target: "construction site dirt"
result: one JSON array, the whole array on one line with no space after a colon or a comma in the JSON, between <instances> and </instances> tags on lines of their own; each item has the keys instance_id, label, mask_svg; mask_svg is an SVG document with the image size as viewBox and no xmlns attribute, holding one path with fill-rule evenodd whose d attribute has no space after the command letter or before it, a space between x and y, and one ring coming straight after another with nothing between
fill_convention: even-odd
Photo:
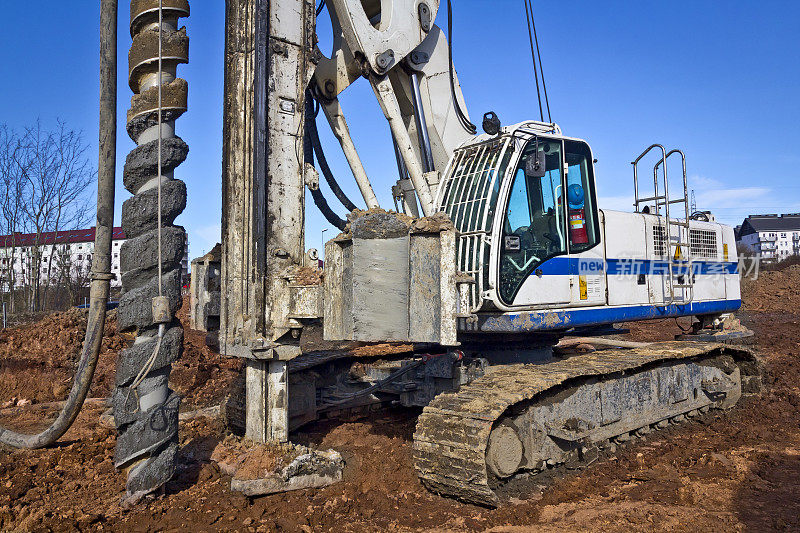
<instances>
[{"instance_id":1,"label":"construction site dirt","mask_svg":"<svg viewBox=\"0 0 800 533\"><path fill-rule=\"evenodd\" d=\"M365 415L310 424L292 436L295 442L339 450L346 462L343 482L326 488L250 498L231 492L229 479L209 458L226 433L218 418L195 417L181 422L180 468L163 493L130 509L121 505L126 476L113 468L115 431L99 421L107 406L100 400L87 403L75 425L55 447L34 451L0 450L0 530L65 531L72 530L167 531L174 530L299 531L529 531L619 531L642 530L697 531L800 530L800 364L800 266L743 281L743 307L737 316L756 333L753 348L766 362L765 390L760 397L748 398L733 410L675 426L618 449L616 454L578 471L568 471L545 482L525 482L523 490L493 510L464 504L429 493L417 480L411 460L412 436L418 411L388 408ZM83 315L77 310L0 332L0 399L3 422L18 428L41 427L68 390L71 371L83 334ZM204 345L205 334L186 329L184 352L172 375L172 386L184 396L184 411L218 405L239 370L239 362L221 358ZM116 353L130 340L117 332L111 316L91 397L108 397L113 382ZM625 325L630 340L670 340L689 322L670 320Z\"/></svg>"}]
</instances>

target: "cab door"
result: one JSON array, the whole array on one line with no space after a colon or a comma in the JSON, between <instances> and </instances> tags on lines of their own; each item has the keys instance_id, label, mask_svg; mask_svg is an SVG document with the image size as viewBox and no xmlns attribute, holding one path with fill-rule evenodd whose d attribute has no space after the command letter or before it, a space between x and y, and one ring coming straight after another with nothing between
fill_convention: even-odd
<instances>
[{"instance_id":1,"label":"cab door","mask_svg":"<svg viewBox=\"0 0 800 533\"><path fill-rule=\"evenodd\" d=\"M507 195L505 214L501 230L498 281L498 294L502 303L509 308L559 306L571 300L570 262L568 258L566 213L564 198L564 170L563 144L560 139L539 137L529 140L520 159ZM535 157L545 163L544 176L538 177L526 173L527 159Z\"/></svg>"},{"instance_id":2,"label":"cab door","mask_svg":"<svg viewBox=\"0 0 800 533\"><path fill-rule=\"evenodd\" d=\"M564 146L566 195L565 193L568 228L568 245L571 268L572 291L571 306L592 306L605 305L607 301L607 273L601 216L596 203L595 180L593 169L593 156L588 144L580 140L564 139Z\"/></svg>"}]
</instances>

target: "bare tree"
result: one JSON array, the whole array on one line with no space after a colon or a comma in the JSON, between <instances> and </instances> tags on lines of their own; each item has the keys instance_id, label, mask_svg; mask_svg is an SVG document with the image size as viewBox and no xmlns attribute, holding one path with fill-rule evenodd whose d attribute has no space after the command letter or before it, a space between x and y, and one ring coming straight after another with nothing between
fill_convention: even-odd
<instances>
[{"instance_id":1,"label":"bare tree","mask_svg":"<svg viewBox=\"0 0 800 533\"><path fill-rule=\"evenodd\" d=\"M22 195L23 183L22 176L24 172L23 162L24 158L22 154L24 150L19 136L5 125L0 125L0 184L5 192L0 198L0 209L2 228L1 234L7 235L6 242L1 243L5 248L5 280L8 290L7 294L9 309L13 312L15 308L15 291L17 283L16 273L17 255L17 233L22 230L23 220Z\"/></svg>"},{"instance_id":2,"label":"bare tree","mask_svg":"<svg viewBox=\"0 0 800 533\"><path fill-rule=\"evenodd\" d=\"M19 136L3 126L6 135L14 141L0 147L4 153L0 158L9 159L7 198L5 203L9 204L7 220L14 220L14 228L9 228L9 235L22 231L33 234L32 242L28 243L30 253L24 266L22 283L25 293L25 300L30 310L37 311L47 305L48 289L52 286L54 259L59 235L65 231L78 228L88 223L92 213L87 194L96 176L86 153L88 148L80 132L69 129L64 122L58 121L53 129L47 129L38 121Z\"/></svg>"},{"instance_id":3,"label":"bare tree","mask_svg":"<svg viewBox=\"0 0 800 533\"><path fill-rule=\"evenodd\" d=\"M75 305L80 303L79 299L90 281L90 269L86 263L74 261L67 245L59 245L52 256L55 263L55 268L58 275L56 285L61 297L66 297L67 305Z\"/></svg>"}]
</instances>

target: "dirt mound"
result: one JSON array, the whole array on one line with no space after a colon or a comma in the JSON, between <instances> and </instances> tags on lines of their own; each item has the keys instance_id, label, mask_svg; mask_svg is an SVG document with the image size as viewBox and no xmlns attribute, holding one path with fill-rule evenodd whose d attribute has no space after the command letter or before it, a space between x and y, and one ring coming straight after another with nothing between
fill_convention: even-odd
<instances>
[{"instance_id":1,"label":"dirt mound","mask_svg":"<svg viewBox=\"0 0 800 533\"><path fill-rule=\"evenodd\" d=\"M182 409L193 407L205 407L219 404L242 369L242 360L224 357L206 345L206 332L191 329L189 318L190 307L189 298L185 297L183 306L178 312L177 316L184 328L184 350L180 359L174 363L169 385L183 397Z\"/></svg>"},{"instance_id":2,"label":"dirt mound","mask_svg":"<svg viewBox=\"0 0 800 533\"><path fill-rule=\"evenodd\" d=\"M219 465L222 470L239 479L254 479L271 474L303 453L299 446L288 443L270 443L258 445L244 440L229 436L217 446L212 454L211 459ZM255 450L259 453L251 453Z\"/></svg>"},{"instance_id":3,"label":"dirt mound","mask_svg":"<svg viewBox=\"0 0 800 533\"><path fill-rule=\"evenodd\" d=\"M4 403L13 397L31 400L37 403L64 400L72 383L73 373L79 359L86 328L88 310L72 309L68 311L47 315L38 322L0 331L0 398ZM131 336L118 333L116 326L116 312L112 311L107 317L102 346L90 396L109 396L112 389L116 362L116 354L130 342Z\"/></svg>"},{"instance_id":4,"label":"dirt mound","mask_svg":"<svg viewBox=\"0 0 800 533\"><path fill-rule=\"evenodd\" d=\"M493 510L463 504L428 493L418 482L410 456L417 411L388 408L363 417L312 424L293 436L295 442L340 450L347 463L343 482L323 489L249 498L230 492L231 480L211 460L211 453L226 436L219 421L201 418L181 423L179 468L165 495L132 510L122 510L119 503L124 487L124 474L113 470L114 433L96 423L102 409L87 407L59 446L37 451L0 450L0 530L110 530L114 531L211 530L285 531L632 531L658 530L687 531L800 530L800 324L800 300L791 290L800 270L792 269L764 274L744 291L745 311L739 314L744 324L754 330L757 350L767 363L767 389L760 397L749 399L730 412L716 414L648 436L646 440L620 448L615 456L542 485L531 484L531 490ZM186 355L176 366L176 381L193 398L214 396L239 362L223 360L204 346L202 333L186 329ZM680 331L674 320L629 324L632 340L670 339ZM33 420L21 410L10 422L25 425ZM795 305L785 307L782 298Z\"/></svg>"},{"instance_id":5,"label":"dirt mound","mask_svg":"<svg viewBox=\"0 0 800 533\"><path fill-rule=\"evenodd\" d=\"M760 271L756 277L743 275L741 282L742 306L738 314L746 315L750 312L783 313L788 313L792 314L800 312L800 265L791 265L783 269L771 271ZM625 323L624 327L630 330L630 336L643 341L650 341L673 340L675 335L681 333L689 328L692 320L687 317L676 319L661 319L656 321Z\"/></svg>"},{"instance_id":6,"label":"dirt mound","mask_svg":"<svg viewBox=\"0 0 800 533\"><path fill-rule=\"evenodd\" d=\"M781 270L759 272L757 279L745 276L742 282L743 309L753 311L784 312L796 312L800 307L800 265L793 265Z\"/></svg>"},{"instance_id":7,"label":"dirt mound","mask_svg":"<svg viewBox=\"0 0 800 533\"><path fill-rule=\"evenodd\" d=\"M71 386L75 368L79 359L86 328L88 310L72 309L68 311L47 315L37 322L0 331L0 406L16 397L17 401L30 400L36 404L64 400ZM189 301L185 297L183 306L178 315L184 326L184 354L174 366L170 385L184 397L183 408L204 407L218 404L241 368L241 361L224 358L204 344L206 333L188 329ZM99 360L89 395L93 397L109 397L113 389L118 353L133 341L133 334L117 332L116 312L112 310L107 317Z\"/></svg>"},{"instance_id":8,"label":"dirt mound","mask_svg":"<svg viewBox=\"0 0 800 533\"><path fill-rule=\"evenodd\" d=\"M309 266L297 268L293 274L291 281L297 285L307 286L320 285L324 279L324 274L321 269Z\"/></svg>"}]
</instances>

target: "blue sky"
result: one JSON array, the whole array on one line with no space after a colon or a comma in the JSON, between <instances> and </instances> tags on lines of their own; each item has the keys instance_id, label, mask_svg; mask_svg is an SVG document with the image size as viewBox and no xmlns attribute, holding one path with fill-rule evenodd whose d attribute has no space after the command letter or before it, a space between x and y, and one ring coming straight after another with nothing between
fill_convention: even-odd
<instances>
[{"instance_id":1,"label":"blue sky","mask_svg":"<svg viewBox=\"0 0 800 533\"><path fill-rule=\"evenodd\" d=\"M800 3L787 1L551 2L533 2L553 117L567 135L587 139L599 161L596 168L601 208L628 209L632 201L631 160L654 141L686 152L690 188L695 190L698 208L713 210L722 221L735 225L750 212L800 212L800 99L800 45L797 41L796 21L800 18ZM84 133L96 161L98 84L97 77L99 2L49 2L31 19L30 8L22 3L6 3L0 38L0 123L22 128L39 117L47 125L60 118ZM221 0L193 0L191 17L185 21L191 40L191 63L178 71L190 84L189 112L178 122L177 131L190 145L190 157L175 173L189 185L188 207L177 221L188 228L192 258L208 251L219 238L221 190L222 85L225 3ZM454 60L473 121L491 109L507 124L538 117L522 0L454 0ZM360 80L341 96L355 141L383 207L391 207L390 187L397 177L388 128L366 80ZM130 195L121 186L122 162L133 145L123 130L130 94L127 84L128 8L123 0L120 11L120 81L119 86L118 205ZM351 198L360 198L347 165L323 118L319 125L330 163ZM321 229L329 227L308 198L307 247L319 247ZM444 7L436 20L440 26L447 26ZM319 27L322 35L329 24L326 17ZM330 197L340 215L345 211Z\"/></svg>"}]
</instances>

